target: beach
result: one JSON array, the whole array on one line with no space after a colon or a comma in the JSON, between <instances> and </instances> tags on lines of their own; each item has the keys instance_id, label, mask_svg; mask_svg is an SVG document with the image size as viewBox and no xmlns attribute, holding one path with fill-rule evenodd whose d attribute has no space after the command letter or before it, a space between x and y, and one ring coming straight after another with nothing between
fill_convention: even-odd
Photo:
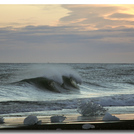
<instances>
[{"instance_id":1,"label":"beach","mask_svg":"<svg viewBox=\"0 0 134 134\"><path fill-rule=\"evenodd\" d=\"M61 63L53 64L46 64L48 63L40 64L7 64L1 63L0 70L1 70L0 75L1 79L0 84L0 118L4 118L4 123L0 125L0 130L133 130L134 108L134 82L133 84L134 76L134 64L105 64L97 63L99 64L82 63L78 64L72 63L59 64ZM24 125L24 119L30 115L37 116L38 120L43 122L41 124L28 126ZM59 115L67 118L63 121L51 123L50 117ZM107 120L103 121L103 118L107 111L108 114L109 112ZM81 127L85 124L90 124L88 129ZM113 121L113 118L118 119Z\"/></svg>"},{"instance_id":2,"label":"beach","mask_svg":"<svg viewBox=\"0 0 134 134\"><path fill-rule=\"evenodd\" d=\"M24 125L23 122L26 117L5 117L4 120L5 123L4 124L0 124L0 130L6 131L7 130L134 130L134 114L118 114L116 115L112 115L117 117L121 120L117 121L103 121L101 115L99 118L98 116L98 120L84 120L78 121L78 117L82 117L78 115L65 115L66 119L62 122L55 123L51 123L50 116L37 116L38 120L40 120L43 122L39 125ZM85 124L89 124L94 126L94 127L86 129L84 129L81 127ZM87 118L85 117L84 117L85 119ZM95 118L97 119L97 117Z\"/></svg>"}]
</instances>

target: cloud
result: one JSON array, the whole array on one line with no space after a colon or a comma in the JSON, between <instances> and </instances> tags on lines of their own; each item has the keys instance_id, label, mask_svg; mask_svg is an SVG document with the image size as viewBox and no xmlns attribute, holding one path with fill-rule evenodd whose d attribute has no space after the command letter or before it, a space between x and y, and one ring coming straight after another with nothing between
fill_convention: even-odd
<instances>
[{"instance_id":1,"label":"cloud","mask_svg":"<svg viewBox=\"0 0 134 134\"><path fill-rule=\"evenodd\" d=\"M124 26L127 27L134 27L134 24L131 23L133 15L133 10L134 6L130 5L94 5L89 4L85 5L63 5L64 8L66 8L71 11L69 16L64 17L60 19L61 23L61 25L75 26L75 25L83 27L83 30L92 30L112 28ZM131 21L130 19L127 19L131 17ZM77 21L79 20L84 20L82 21ZM114 18L115 16L116 18L116 19ZM121 18L122 16L122 20Z\"/></svg>"},{"instance_id":2,"label":"cloud","mask_svg":"<svg viewBox=\"0 0 134 134\"><path fill-rule=\"evenodd\" d=\"M130 18L134 18L134 15L121 13L115 13L109 16L111 18L121 19Z\"/></svg>"},{"instance_id":3,"label":"cloud","mask_svg":"<svg viewBox=\"0 0 134 134\"><path fill-rule=\"evenodd\" d=\"M88 43L88 40L101 40L111 38L115 38L117 39L112 41L114 42L118 42L118 38L133 38L134 36L134 29L127 28L123 27L121 28L107 29L101 30L103 29L92 31L80 31L78 32L72 25L71 29L69 26L49 27L51 26L37 26L39 27L33 26L26 26L28 27L12 29L13 28L1 28L0 31L0 36L1 44L4 43L2 40L5 40L9 42L22 42L26 44L31 43L31 44L34 43L40 44L38 43L45 44L52 44L56 43L63 44L70 44L68 43L74 44L72 43L77 44Z\"/></svg>"},{"instance_id":4,"label":"cloud","mask_svg":"<svg viewBox=\"0 0 134 134\"><path fill-rule=\"evenodd\" d=\"M66 9L57 4L57 5L52 4L48 5L50 4L34 5L29 4L27 5L23 4L17 5L13 4L13 5L8 4L6 5L0 5L0 14L1 18L0 23L1 23L0 27L5 27L9 26L14 27L24 27L28 25L32 25L36 26L41 25L47 25L52 26L57 25L57 21L61 18L68 15L69 11ZM56 16L55 14L56 12Z\"/></svg>"},{"instance_id":5,"label":"cloud","mask_svg":"<svg viewBox=\"0 0 134 134\"><path fill-rule=\"evenodd\" d=\"M8 27L0 28L0 59L2 63L2 61L11 62L68 62L122 62L125 58L125 62L134 62L134 47L133 43L134 41L134 34L133 21L128 21L133 15L127 12L129 11L128 6L100 5L63 5L62 7L70 11L68 16L64 16L58 21L57 25L33 25L32 24L21 27ZM124 8L126 12L122 12ZM118 18L118 21L113 19ZM44 10L42 6L41 10ZM125 20L119 20L123 18Z\"/></svg>"}]
</instances>

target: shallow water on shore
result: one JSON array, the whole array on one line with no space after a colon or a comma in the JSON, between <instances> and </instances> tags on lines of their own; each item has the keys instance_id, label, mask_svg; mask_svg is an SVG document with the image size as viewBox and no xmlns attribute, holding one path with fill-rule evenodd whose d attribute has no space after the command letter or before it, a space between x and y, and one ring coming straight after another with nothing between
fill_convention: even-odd
<instances>
[{"instance_id":1,"label":"shallow water on shore","mask_svg":"<svg viewBox=\"0 0 134 134\"><path fill-rule=\"evenodd\" d=\"M37 116L38 120L41 120L42 121L41 125L44 125L44 129L45 129L45 125L51 125L54 124L52 125L60 124L58 125L63 124L88 124L86 123L93 124L91 123L95 124L98 123L96 124L101 123L114 123L118 121L104 121L102 120L103 116L93 117L83 117L78 114L71 114L69 115L65 115L66 119L62 122L58 123L51 123L51 119L50 121L51 116ZM5 117L4 119L5 123L4 124L0 124L0 129L5 128L13 128L26 126L23 123L23 122L26 117L26 116L23 117ZM134 114L113 114L113 116L115 116L119 118L121 120L119 121L126 120L134 120Z\"/></svg>"}]
</instances>

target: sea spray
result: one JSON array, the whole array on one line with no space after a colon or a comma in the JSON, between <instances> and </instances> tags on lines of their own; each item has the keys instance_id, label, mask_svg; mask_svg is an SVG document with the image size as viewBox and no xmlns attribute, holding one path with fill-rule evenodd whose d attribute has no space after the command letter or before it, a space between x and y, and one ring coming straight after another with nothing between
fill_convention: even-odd
<instances>
[{"instance_id":1,"label":"sea spray","mask_svg":"<svg viewBox=\"0 0 134 134\"><path fill-rule=\"evenodd\" d=\"M11 83L25 79L27 79L39 77L43 77L54 80L55 81L59 83L60 84L64 83L63 82L62 76L65 76L69 78L71 77L72 78L78 83L82 83L82 81L81 76L77 73L79 72L77 72L69 66L68 65L58 64L53 64L49 63L51 64L32 64L28 66L24 67L26 68L19 71L16 71L14 75L10 81L10 83Z\"/></svg>"},{"instance_id":2,"label":"sea spray","mask_svg":"<svg viewBox=\"0 0 134 134\"><path fill-rule=\"evenodd\" d=\"M78 83L82 83L82 81L80 75L68 66L62 65L61 66L57 65L53 66L51 65L47 65L44 69L44 77L51 79L55 81L60 84L63 84L63 78L61 77L65 76L69 78L75 79L74 80Z\"/></svg>"},{"instance_id":3,"label":"sea spray","mask_svg":"<svg viewBox=\"0 0 134 134\"><path fill-rule=\"evenodd\" d=\"M35 88L44 89L42 90L47 91L45 90L58 93L62 93L68 91L66 90L71 91L75 89L79 89L78 83L79 84L81 84L82 81L80 75L68 66L60 65L47 64L44 66L40 66L36 67L36 66L31 67L31 69L32 70L28 71L29 69L25 72L27 72L27 74L23 73L24 74L20 77L27 75L27 78L24 77L22 80L11 83L14 84L21 86L34 86Z\"/></svg>"}]
</instances>

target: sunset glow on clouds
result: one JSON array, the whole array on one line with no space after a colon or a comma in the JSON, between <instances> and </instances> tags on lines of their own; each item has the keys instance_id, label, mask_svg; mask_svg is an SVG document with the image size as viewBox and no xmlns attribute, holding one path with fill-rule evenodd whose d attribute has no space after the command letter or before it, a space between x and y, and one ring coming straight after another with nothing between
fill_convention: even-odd
<instances>
[{"instance_id":1,"label":"sunset glow on clouds","mask_svg":"<svg viewBox=\"0 0 134 134\"><path fill-rule=\"evenodd\" d=\"M0 27L12 26L13 27L22 27L30 25L36 26L43 25L48 25L50 26L55 24L53 23L57 23L57 22L60 18L65 16L68 15L68 10L64 8L59 5L0 5L0 9L1 23ZM56 16L55 14L56 12Z\"/></svg>"},{"instance_id":2,"label":"sunset glow on clouds","mask_svg":"<svg viewBox=\"0 0 134 134\"><path fill-rule=\"evenodd\" d=\"M93 62L97 63L106 62L110 63L113 62L134 62L134 22L134 4L127 5L101 4L65 4L61 5L55 4L51 5L43 4L40 5L0 5L0 14L1 18L0 23L0 62L66 62Z\"/></svg>"},{"instance_id":3,"label":"sunset glow on clouds","mask_svg":"<svg viewBox=\"0 0 134 134\"><path fill-rule=\"evenodd\" d=\"M132 21L133 23L134 19L134 5L99 5L95 4L97 5L62 5L67 9L72 11L70 15L63 18L62 19L63 23L65 21L67 25L67 21L68 23L68 25L74 25L87 27L89 29L88 27L91 27L91 31L93 27L93 29L97 29L112 28L121 26L128 27L133 27ZM83 19L83 21L79 22L77 22L77 20L81 20L79 19ZM76 23L72 23L74 20L74 22L76 21Z\"/></svg>"}]
</instances>

